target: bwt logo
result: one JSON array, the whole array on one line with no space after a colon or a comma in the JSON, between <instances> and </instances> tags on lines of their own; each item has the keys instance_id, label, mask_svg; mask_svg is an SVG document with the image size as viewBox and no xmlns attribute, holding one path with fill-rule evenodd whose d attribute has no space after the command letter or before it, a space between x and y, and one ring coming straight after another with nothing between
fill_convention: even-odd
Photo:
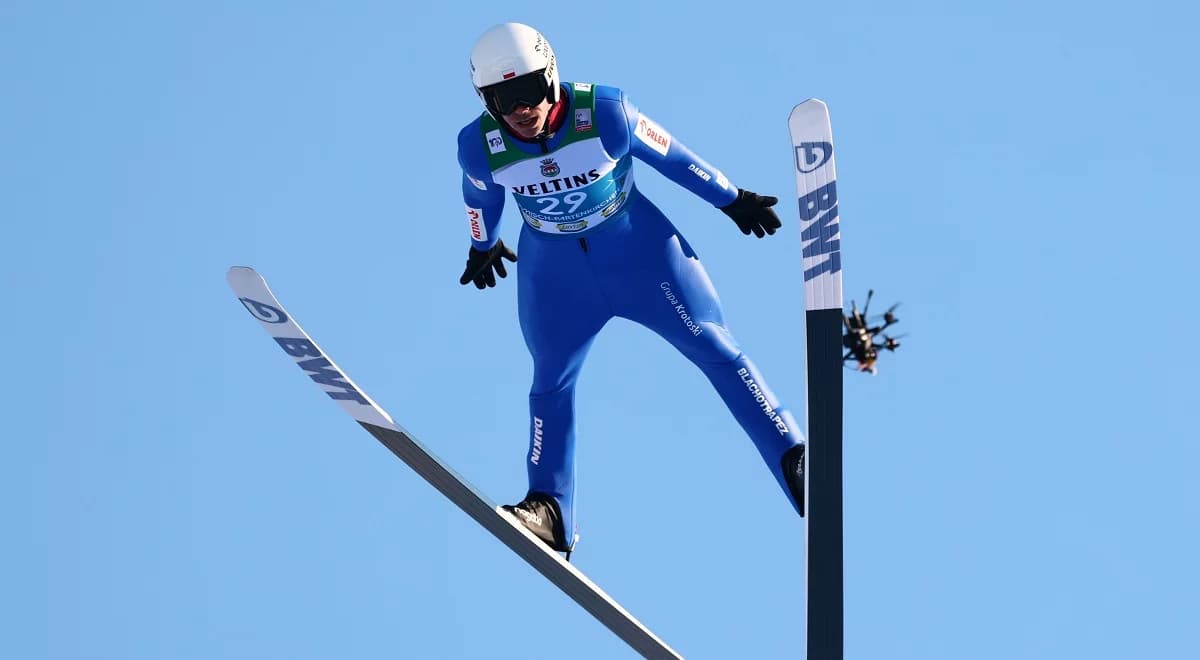
<instances>
[{"instance_id":1,"label":"bwt logo","mask_svg":"<svg viewBox=\"0 0 1200 660\"><path fill-rule=\"evenodd\" d=\"M266 323L277 324L287 323L289 319L286 314L281 310L277 308L255 300L247 298L238 298L245 307L256 319Z\"/></svg>"},{"instance_id":2,"label":"bwt logo","mask_svg":"<svg viewBox=\"0 0 1200 660\"><path fill-rule=\"evenodd\" d=\"M351 400L363 405L369 405L368 399L351 384L345 380L345 376L339 372L310 340L305 338L272 337L286 353L296 359L298 366L306 372L312 380L321 385L337 391L324 390L334 400ZM257 319L265 323L274 324L282 324L290 321L284 311L278 308L249 298L239 298L248 311Z\"/></svg>"},{"instance_id":3,"label":"bwt logo","mask_svg":"<svg viewBox=\"0 0 1200 660\"><path fill-rule=\"evenodd\" d=\"M312 342L306 338L290 338L274 337L275 341L280 345L287 354L297 359L297 365L306 372L313 381L328 388L333 388L338 391L325 390L329 397L335 400L349 400L364 405L369 405L368 399L351 384L344 380L345 376L337 370Z\"/></svg>"},{"instance_id":4,"label":"bwt logo","mask_svg":"<svg viewBox=\"0 0 1200 660\"><path fill-rule=\"evenodd\" d=\"M801 237L805 244L802 250L802 256L806 259L828 255L828 259L804 269L803 278L806 283L823 273L836 273L841 271L840 256L840 245L836 185L836 180L829 183L807 194L799 200L799 212L802 230Z\"/></svg>"},{"instance_id":5,"label":"bwt logo","mask_svg":"<svg viewBox=\"0 0 1200 660\"><path fill-rule=\"evenodd\" d=\"M825 164L832 157L833 149L831 142L804 142L795 147L795 159L797 170L802 173L811 173Z\"/></svg>"}]
</instances>

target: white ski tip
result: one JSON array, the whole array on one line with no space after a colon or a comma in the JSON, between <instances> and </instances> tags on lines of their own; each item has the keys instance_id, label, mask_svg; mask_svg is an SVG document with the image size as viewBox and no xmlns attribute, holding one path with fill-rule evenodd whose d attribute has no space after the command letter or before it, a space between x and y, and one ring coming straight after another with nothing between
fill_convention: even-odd
<instances>
[{"instance_id":1,"label":"white ski tip","mask_svg":"<svg viewBox=\"0 0 1200 660\"><path fill-rule=\"evenodd\" d=\"M836 171L833 140L827 105L819 99L809 99L793 107L788 121L794 155L797 198L799 205L802 245L802 262L806 309L810 311L822 309L840 309L842 305L840 227L836 189Z\"/></svg>"},{"instance_id":2,"label":"white ski tip","mask_svg":"<svg viewBox=\"0 0 1200 660\"><path fill-rule=\"evenodd\" d=\"M258 281L266 281L253 268L242 266L233 266L228 270L226 278L228 283L236 288L238 283L246 283Z\"/></svg>"},{"instance_id":3,"label":"white ski tip","mask_svg":"<svg viewBox=\"0 0 1200 660\"><path fill-rule=\"evenodd\" d=\"M264 278L251 268L234 266L228 270L227 281L246 310L314 382L348 414L358 421L389 429L399 430L390 416L363 392L320 348L285 309L271 291Z\"/></svg>"},{"instance_id":4,"label":"white ski tip","mask_svg":"<svg viewBox=\"0 0 1200 660\"><path fill-rule=\"evenodd\" d=\"M831 140L829 113L827 105L819 99L809 99L795 106L790 113L788 123L794 139L796 134L808 135L816 133L826 135Z\"/></svg>"},{"instance_id":5,"label":"white ski tip","mask_svg":"<svg viewBox=\"0 0 1200 660\"><path fill-rule=\"evenodd\" d=\"M812 98L804 101L794 106L788 118L791 119L803 116L819 115L828 116L828 108L826 103L820 99Z\"/></svg>"}]
</instances>

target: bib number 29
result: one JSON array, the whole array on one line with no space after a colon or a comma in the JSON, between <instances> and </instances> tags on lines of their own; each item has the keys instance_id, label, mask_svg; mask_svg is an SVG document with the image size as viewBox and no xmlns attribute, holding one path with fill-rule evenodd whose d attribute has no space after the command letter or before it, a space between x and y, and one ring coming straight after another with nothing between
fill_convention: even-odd
<instances>
[{"instance_id":1,"label":"bib number 29","mask_svg":"<svg viewBox=\"0 0 1200 660\"><path fill-rule=\"evenodd\" d=\"M561 215L574 213L585 200L588 196L583 192L577 191L565 194L561 198L557 197L541 197L536 200L541 207L540 212L546 215ZM570 207L565 211L557 210L560 204L565 204Z\"/></svg>"}]
</instances>

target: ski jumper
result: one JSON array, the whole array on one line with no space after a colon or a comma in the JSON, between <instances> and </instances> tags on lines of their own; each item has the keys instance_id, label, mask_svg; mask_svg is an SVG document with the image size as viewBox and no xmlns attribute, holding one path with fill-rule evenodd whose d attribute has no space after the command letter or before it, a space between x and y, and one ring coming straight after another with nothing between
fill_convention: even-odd
<instances>
[{"instance_id":1,"label":"ski jumper","mask_svg":"<svg viewBox=\"0 0 1200 660\"><path fill-rule=\"evenodd\" d=\"M718 297L698 257L677 229L635 186L631 169L633 156L718 208L737 198L737 188L721 173L636 109L620 89L583 83L563 83L567 114L561 128L544 140L528 143L513 138L502 124L486 112L458 133L458 158L464 173L462 184L473 249L484 251L495 245L506 192L511 193L524 221L518 244L518 310L521 329L535 368L529 398L531 422L527 465L530 491L551 495L559 502L568 539L575 535L574 485L574 392L581 365L598 332L613 316L632 320L656 332L702 370L755 446L793 505L781 464L784 452L803 441L799 424L769 390L760 373L727 330Z\"/></svg>"}]
</instances>

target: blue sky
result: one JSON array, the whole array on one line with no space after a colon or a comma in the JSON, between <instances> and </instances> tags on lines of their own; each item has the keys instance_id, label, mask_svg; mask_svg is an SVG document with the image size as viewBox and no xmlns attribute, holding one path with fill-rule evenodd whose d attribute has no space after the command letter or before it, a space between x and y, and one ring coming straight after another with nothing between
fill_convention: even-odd
<instances>
[{"instance_id":1,"label":"blue sky","mask_svg":"<svg viewBox=\"0 0 1200 660\"><path fill-rule=\"evenodd\" d=\"M478 33L509 19L535 24L555 46L564 78L622 86L645 112L747 189L780 196L784 229L770 240L747 239L721 214L641 165L638 185L674 219L702 257L720 293L731 328L783 401L803 412L805 396L800 248L786 120L792 105L813 96L829 103L837 147L846 297L900 300L905 346L872 377L846 373L846 657L863 659L1186 658L1200 645L1194 622L1200 588L1194 331L1196 150L1195 11L1188 3L1012 3L985 9L954 3L601 3L513 7L472 1L420 8L388 2L16 2L0 4L0 214L4 228L5 460L1 461L0 656L19 658L423 658L628 657L622 643L413 474L320 395L254 325L223 281L229 265L256 266L297 319L374 399L494 501L522 495L529 362L516 322L514 281L483 293L457 284L468 243L454 151L456 131L481 110L467 78L467 54ZM614 321L598 340L579 384L580 567L687 658L798 658L802 647L803 527L702 375L648 330ZM509 214L502 234L515 240L518 227Z\"/></svg>"}]
</instances>

